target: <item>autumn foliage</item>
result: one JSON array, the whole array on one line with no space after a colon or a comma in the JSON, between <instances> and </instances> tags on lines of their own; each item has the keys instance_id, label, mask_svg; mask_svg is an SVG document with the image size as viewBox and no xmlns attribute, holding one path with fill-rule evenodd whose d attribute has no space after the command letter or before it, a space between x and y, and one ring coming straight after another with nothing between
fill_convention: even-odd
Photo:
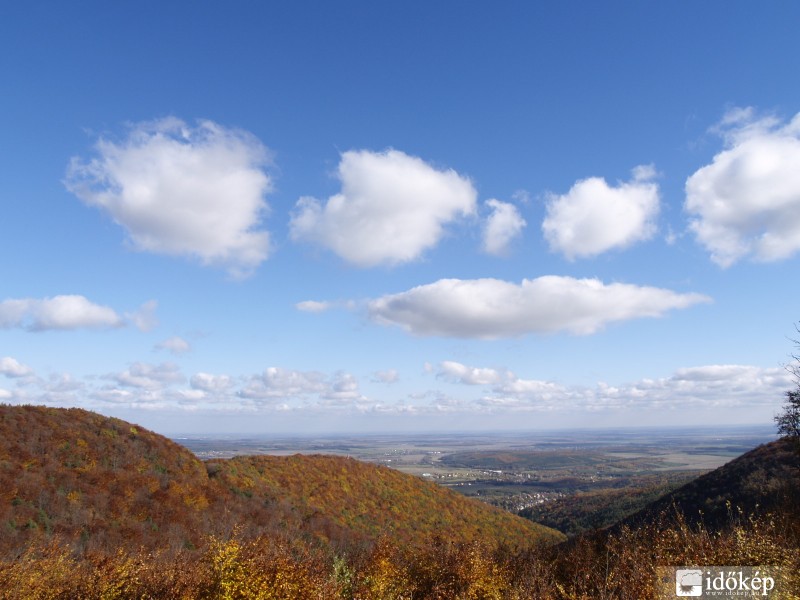
<instances>
[{"instance_id":1,"label":"autumn foliage","mask_svg":"<svg viewBox=\"0 0 800 600\"><path fill-rule=\"evenodd\" d=\"M480 542L456 543L437 536L411 548L383 537L367 547L337 554L332 548L297 539L263 536L246 541L236 531L227 540L209 536L200 549L150 552L123 548L114 554L90 553L78 557L67 547L54 542L30 545L20 556L0 562L0 597L10 599L144 599L328 599L391 600L438 599L643 600L657 598L655 572L656 566L704 564L772 565L782 567L778 599L800 598L800 550L797 528L787 528L785 522L768 517L744 521L716 534L684 523L663 528L654 523L637 530L625 529L610 536L599 535L577 537L566 546L536 547L523 551L488 547Z\"/></svg>"},{"instance_id":2,"label":"autumn foliage","mask_svg":"<svg viewBox=\"0 0 800 600\"><path fill-rule=\"evenodd\" d=\"M654 572L658 565L770 565L782 567L782 598L800 598L800 526L796 504L775 505L769 512L744 512L728 502L726 523L712 528L697 519L687 520L675 506L636 525L575 537L567 542L553 532L397 471L348 459L318 456L246 457L203 463L183 448L162 437L122 421L79 410L0 406L0 598L6 599L275 599L400 600L439 599L644 600L656 597Z\"/></svg>"},{"instance_id":3,"label":"autumn foliage","mask_svg":"<svg viewBox=\"0 0 800 600\"><path fill-rule=\"evenodd\" d=\"M482 540L492 545L503 543L515 546L561 541L562 534L395 470L350 459L330 456L246 457L202 462L186 449L168 439L127 422L78 409L0 406L0 521L5 529L0 540L0 553L20 552L30 544L57 538L79 553L115 551L118 547L173 550L199 548L209 536L229 536L237 526L250 538L271 533L343 545L366 543L386 534L406 544L424 534L443 532L456 541Z\"/></svg>"},{"instance_id":4,"label":"autumn foliage","mask_svg":"<svg viewBox=\"0 0 800 600\"><path fill-rule=\"evenodd\" d=\"M342 457L318 455L294 455L290 456L245 456L207 462L209 470L224 487L256 501L259 506L272 506L289 500L293 508L308 523L322 517L335 527L346 530L366 539L375 539L384 534L403 544L413 544L417 539L441 532L456 542L482 540L491 545L500 543L515 547L527 547L533 542L550 543L562 541L565 537L554 530L515 517L504 511L477 501L469 501L460 495L433 483L389 468Z\"/></svg>"}]
</instances>

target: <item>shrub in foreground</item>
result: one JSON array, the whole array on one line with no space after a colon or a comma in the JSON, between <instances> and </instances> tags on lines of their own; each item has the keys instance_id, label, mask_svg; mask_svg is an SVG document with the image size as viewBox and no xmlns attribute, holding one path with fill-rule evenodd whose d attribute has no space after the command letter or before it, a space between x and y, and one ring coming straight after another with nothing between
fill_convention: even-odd
<instances>
[{"instance_id":1,"label":"shrub in foreground","mask_svg":"<svg viewBox=\"0 0 800 600\"><path fill-rule=\"evenodd\" d=\"M488 547L478 542L457 543L435 536L413 547L399 544L384 536L370 547L356 546L338 549L299 539L271 537L246 538L237 530L227 538L209 537L199 549L157 552L119 550L113 554L77 554L55 541L30 546L22 555L0 561L0 597L10 599L250 599L415 600L426 599L513 600L534 598L544 600L645 600L656 597L655 574L658 565L770 565L783 567L782 598L800 598L800 548L797 522L790 515L749 518L734 512L729 527L719 533L688 524L679 516L637 528L582 536L554 548L537 547L524 551Z\"/></svg>"}]
</instances>

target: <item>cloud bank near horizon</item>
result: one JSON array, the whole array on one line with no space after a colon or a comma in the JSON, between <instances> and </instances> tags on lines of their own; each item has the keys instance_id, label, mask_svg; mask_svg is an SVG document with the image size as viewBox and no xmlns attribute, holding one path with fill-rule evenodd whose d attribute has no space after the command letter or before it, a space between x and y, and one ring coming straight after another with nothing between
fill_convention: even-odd
<instances>
[{"instance_id":1,"label":"cloud bank near horizon","mask_svg":"<svg viewBox=\"0 0 800 600\"><path fill-rule=\"evenodd\" d=\"M766 368L747 365L710 365L678 369L669 376L643 379L618 385L610 385L601 381L592 386L567 385L552 381L520 377L507 368L472 366L448 359L426 369L445 388L421 390L408 394L405 400L388 402L363 392L358 376L344 371L329 373L268 367L262 373L241 376L200 372L186 377L179 366L169 362L156 364L136 363L119 372L79 379L63 373L42 377L12 357L4 357L0 362L0 374L14 387L0 388L2 401L14 404L37 403L54 406L78 406L93 410L120 408L151 412L165 410L199 414L249 414L254 413L293 415L300 420L338 414L424 416L532 413L570 414L576 411L611 414L621 411L675 411L716 409L753 408L761 414L780 405L785 390L793 384L790 374L783 368ZM381 386L399 381L401 377L396 369L372 375L372 383Z\"/></svg>"}]
</instances>

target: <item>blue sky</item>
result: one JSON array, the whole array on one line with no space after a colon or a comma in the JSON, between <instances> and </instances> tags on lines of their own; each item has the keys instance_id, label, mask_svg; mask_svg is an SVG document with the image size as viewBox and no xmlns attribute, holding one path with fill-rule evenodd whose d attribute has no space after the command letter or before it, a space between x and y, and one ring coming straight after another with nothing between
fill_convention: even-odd
<instances>
[{"instance_id":1,"label":"blue sky","mask_svg":"<svg viewBox=\"0 0 800 600\"><path fill-rule=\"evenodd\" d=\"M656 3L274 2L40 2L5 4L0 10L0 402L82 407L139 422L162 432L366 432L769 423L793 383L785 371L796 335L800 224L800 60L796 40L800 5L712 1Z\"/></svg>"}]
</instances>

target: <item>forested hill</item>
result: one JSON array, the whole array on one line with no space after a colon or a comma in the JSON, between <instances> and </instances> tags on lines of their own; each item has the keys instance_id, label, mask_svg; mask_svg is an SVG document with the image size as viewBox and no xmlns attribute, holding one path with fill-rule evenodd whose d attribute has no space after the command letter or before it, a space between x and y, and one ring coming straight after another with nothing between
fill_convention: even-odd
<instances>
[{"instance_id":1,"label":"forested hill","mask_svg":"<svg viewBox=\"0 0 800 600\"><path fill-rule=\"evenodd\" d=\"M637 513L625 519L621 524L638 527L671 514L679 514L691 525L702 525L712 530L718 530L728 526L731 522L774 511L780 511L784 516L800 521L800 454L795 440L783 438L758 447L716 469L697 478L655 501Z\"/></svg>"},{"instance_id":2,"label":"forested hill","mask_svg":"<svg viewBox=\"0 0 800 600\"><path fill-rule=\"evenodd\" d=\"M530 522L484 503L470 499L435 484L390 468L343 457L316 455L284 456L251 456L209 461L209 472L228 489L268 505L287 500L310 519L320 514L340 526L370 537L386 533L398 542L413 544L416 536L438 533L460 541L484 539L499 541L516 546L526 545L532 540L551 542L563 540L563 536L554 530Z\"/></svg>"},{"instance_id":3,"label":"forested hill","mask_svg":"<svg viewBox=\"0 0 800 600\"><path fill-rule=\"evenodd\" d=\"M250 536L266 534L343 543L374 540L383 534L409 544L435 533L457 542L479 540L490 545L505 543L519 547L562 540L561 534L411 476L380 466L331 456L248 457L202 462L189 451L162 436L127 422L78 409L0 405L0 520L5 528L0 539L0 552L13 554L33 541L57 537L79 549L105 551L116 548L191 548L201 546L210 535L228 535L236 528Z\"/></svg>"}]
</instances>

